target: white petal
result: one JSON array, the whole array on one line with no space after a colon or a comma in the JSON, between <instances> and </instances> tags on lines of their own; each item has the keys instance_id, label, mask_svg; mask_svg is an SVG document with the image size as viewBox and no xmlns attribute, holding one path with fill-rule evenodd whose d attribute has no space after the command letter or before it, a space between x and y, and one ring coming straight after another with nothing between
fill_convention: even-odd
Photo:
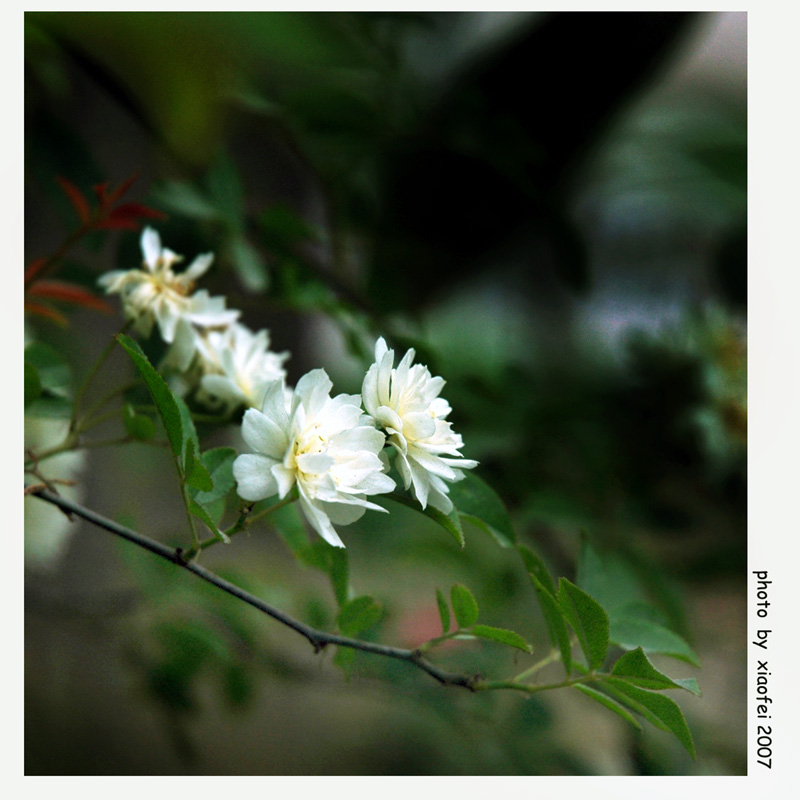
<instances>
[{"instance_id":1,"label":"white petal","mask_svg":"<svg viewBox=\"0 0 800 800\"><path fill-rule=\"evenodd\" d=\"M233 465L233 473L237 483L237 493L244 499L250 501L256 501L277 494L278 486L270 470L275 462L265 456L258 454L242 454L235 459Z\"/></svg>"},{"instance_id":2,"label":"white petal","mask_svg":"<svg viewBox=\"0 0 800 800\"><path fill-rule=\"evenodd\" d=\"M329 519L325 513L320 509L314 506L301 487L300 490L300 504L303 511L313 528L330 544L336 547L344 547L343 543L336 532L333 528Z\"/></svg>"},{"instance_id":3,"label":"white petal","mask_svg":"<svg viewBox=\"0 0 800 800\"><path fill-rule=\"evenodd\" d=\"M381 451L385 443L385 436L381 431L370 427L360 426L343 431L335 436L331 443L335 448L342 448L350 450L365 450L376 454Z\"/></svg>"},{"instance_id":4,"label":"white petal","mask_svg":"<svg viewBox=\"0 0 800 800\"><path fill-rule=\"evenodd\" d=\"M330 456L324 453L304 453L296 456L296 462L300 471L314 475L322 474L328 472L334 463L334 459Z\"/></svg>"},{"instance_id":5,"label":"white petal","mask_svg":"<svg viewBox=\"0 0 800 800\"><path fill-rule=\"evenodd\" d=\"M362 395L364 406L368 413L374 417L380 404L378 397L378 365L377 363L370 366L365 376L362 386Z\"/></svg>"},{"instance_id":6,"label":"white petal","mask_svg":"<svg viewBox=\"0 0 800 800\"><path fill-rule=\"evenodd\" d=\"M428 501L430 505L445 514L449 514L453 509L453 504L449 497L432 486L428 497Z\"/></svg>"},{"instance_id":7,"label":"white petal","mask_svg":"<svg viewBox=\"0 0 800 800\"><path fill-rule=\"evenodd\" d=\"M375 358L376 362L380 362L384 354L387 352L388 348L385 340L383 337L379 337L375 345Z\"/></svg>"},{"instance_id":8,"label":"white petal","mask_svg":"<svg viewBox=\"0 0 800 800\"><path fill-rule=\"evenodd\" d=\"M392 372L392 366L394 359L394 354L393 350L386 351L378 364L377 389L378 401L380 405L390 405L390 391Z\"/></svg>"},{"instance_id":9,"label":"white petal","mask_svg":"<svg viewBox=\"0 0 800 800\"><path fill-rule=\"evenodd\" d=\"M162 337L166 343L172 343L180 316L179 315L173 303L167 300L163 300L157 304L155 311L155 315L158 322Z\"/></svg>"},{"instance_id":10,"label":"white petal","mask_svg":"<svg viewBox=\"0 0 800 800\"><path fill-rule=\"evenodd\" d=\"M412 412L403 415L403 426L402 430L404 435L407 439L420 440L426 439L434 435L436 427L434 418L425 412Z\"/></svg>"},{"instance_id":11,"label":"white petal","mask_svg":"<svg viewBox=\"0 0 800 800\"><path fill-rule=\"evenodd\" d=\"M295 403L301 403L305 410L306 418L314 418L321 409L329 396L332 384L324 369L315 369L300 378L295 388Z\"/></svg>"},{"instance_id":12,"label":"white petal","mask_svg":"<svg viewBox=\"0 0 800 800\"><path fill-rule=\"evenodd\" d=\"M272 474L277 483L279 496L282 500L286 496L296 481L296 474L295 470L289 469L282 464L276 464L271 469Z\"/></svg>"},{"instance_id":13,"label":"white petal","mask_svg":"<svg viewBox=\"0 0 800 800\"><path fill-rule=\"evenodd\" d=\"M423 469L446 480L453 480L455 475L452 469L440 459L436 456L429 453L424 450L419 450L410 445L409 450L409 459L413 462L415 462Z\"/></svg>"},{"instance_id":14,"label":"white petal","mask_svg":"<svg viewBox=\"0 0 800 800\"><path fill-rule=\"evenodd\" d=\"M285 390L284 384L282 380L277 380L268 384L261 407L262 412L280 427L283 431L288 431L290 426L289 419L286 409Z\"/></svg>"},{"instance_id":15,"label":"white petal","mask_svg":"<svg viewBox=\"0 0 800 800\"><path fill-rule=\"evenodd\" d=\"M395 461L395 463L402 478L404 483L404 488L407 489L411 486L412 478L410 466L406 456L404 453L398 451L398 455Z\"/></svg>"},{"instance_id":16,"label":"white petal","mask_svg":"<svg viewBox=\"0 0 800 800\"><path fill-rule=\"evenodd\" d=\"M418 464L410 458L408 462L414 493L424 510L427 504L430 485L427 473L424 469L420 468Z\"/></svg>"},{"instance_id":17,"label":"white petal","mask_svg":"<svg viewBox=\"0 0 800 800\"><path fill-rule=\"evenodd\" d=\"M150 271L153 272L161 255L161 241L158 232L148 226L143 230L140 242L144 260Z\"/></svg>"},{"instance_id":18,"label":"white petal","mask_svg":"<svg viewBox=\"0 0 800 800\"><path fill-rule=\"evenodd\" d=\"M375 418L381 427L389 429L393 432L404 433L404 428L403 419L399 416L395 410L390 407L383 405L376 410Z\"/></svg>"},{"instance_id":19,"label":"white petal","mask_svg":"<svg viewBox=\"0 0 800 800\"><path fill-rule=\"evenodd\" d=\"M198 255L194 260L191 265L187 268L183 274L185 278L194 281L203 275L210 267L214 259L214 253L205 253L207 254Z\"/></svg>"},{"instance_id":20,"label":"white petal","mask_svg":"<svg viewBox=\"0 0 800 800\"><path fill-rule=\"evenodd\" d=\"M180 318L177 323L170 355L171 362L175 364L178 370L183 371L187 370L196 352L196 343L197 335L195 329L185 320Z\"/></svg>"},{"instance_id":21,"label":"white petal","mask_svg":"<svg viewBox=\"0 0 800 800\"><path fill-rule=\"evenodd\" d=\"M408 379L409 369L415 355L415 351L412 347L407 352L399 364L396 370L393 382L391 396L391 405L397 407L399 403L401 393L405 389Z\"/></svg>"},{"instance_id":22,"label":"white petal","mask_svg":"<svg viewBox=\"0 0 800 800\"><path fill-rule=\"evenodd\" d=\"M362 506L338 503L324 502L319 505L332 523L339 525L347 525L360 519L366 513L366 508Z\"/></svg>"},{"instance_id":23,"label":"white petal","mask_svg":"<svg viewBox=\"0 0 800 800\"><path fill-rule=\"evenodd\" d=\"M387 475L381 472L376 472L359 481L358 487L363 493L368 495L386 493L394 491L396 485L393 479Z\"/></svg>"},{"instance_id":24,"label":"white petal","mask_svg":"<svg viewBox=\"0 0 800 800\"><path fill-rule=\"evenodd\" d=\"M256 409L252 408L245 412L242 422L242 435L248 446L257 452L268 456L276 461L282 461L289 445L286 433L269 417Z\"/></svg>"}]
</instances>

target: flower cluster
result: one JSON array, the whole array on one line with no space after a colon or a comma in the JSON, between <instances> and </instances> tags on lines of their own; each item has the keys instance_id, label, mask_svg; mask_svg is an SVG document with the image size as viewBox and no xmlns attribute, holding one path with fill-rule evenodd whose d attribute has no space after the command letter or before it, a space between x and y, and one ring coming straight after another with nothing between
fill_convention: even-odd
<instances>
[{"instance_id":1,"label":"flower cluster","mask_svg":"<svg viewBox=\"0 0 800 800\"><path fill-rule=\"evenodd\" d=\"M360 518L367 509L386 510L367 500L368 495L392 492L396 484L388 474L388 459L383 450L387 444L396 452L395 462L406 490L410 489L423 509L429 504L446 514L453 510L448 484L464 478L462 470L475 467L478 462L461 457L462 439L445 419L452 409L440 395L445 380L432 376L425 366L413 365L414 351L410 349L395 369L394 354L380 337L375 346L375 363L369 368L363 382L361 396L344 394L330 398L332 384L323 369L313 370L299 381L293 395L282 382L270 384L261 410L249 409L243 419L243 437L253 453L238 456L233 466L240 496L253 502L276 494L283 499L296 485L302 510L314 529L332 545L344 547L332 524L345 525Z\"/></svg>"},{"instance_id":2,"label":"flower cluster","mask_svg":"<svg viewBox=\"0 0 800 800\"><path fill-rule=\"evenodd\" d=\"M283 363L288 355L270 352L268 331L253 332L238 321L239 311L227 309L225 299L194 290L195 281L207 271L213 260L213 254L199 255L182 274L172 270L181 257L162 247L158 232L146 227L141 238L143 269L111 272L99 280L109 293L120 293L125 314L146 335L156 323L164 340L171 345L161 366L178 374L183 392L194 390L197 401L228 410L247 405L242 421L242 438L251 451L237 456L232 467L239 496L251 503L274 496L283 499L294 491L308 523L332 546L344 547L333 525L347 525L362 517L367 509L386 511L367 498L394 491L396 484L390 473L390 452L402 483L424 509L429 505L446 514L453 510L448 487L478 463L461 455L462 440L446 419L452 409L440 394L445 382L422 365L413 364L415 353L411 348L394 368L394 353L380 337L375 346L375 360L364 377L361 395L331 395L332 383L323 369L314 369L300 379L294 389L287 386Z\"/></svg>"},{"instance_id":3,"label":"flower cluster","mask_svg":"<svg viewBox=\"0 0 800 800\"><path fill-rule=\"evenodd\" d=\"M209 296L206 290L195 291L195 283L212 266L214 255L210 253L197 256L186 270L176 274L173 267L182 260L181 256L162 246L159 233L147 226L140 237L144 268L106 273L98 281L109 294L120 293L125 316L134 322L134 328L147 337L156 323L164 341L170 345L161 367L176 374L172 387L182 394L196 388L198 400L210 407L229 412L242 405L254 407L261 405L267 383L285 378L283 364L288 355L271 352L268 330L254 332L238 321L240 311L226 308L225 298Z\"/></svg>"}]
</instances>

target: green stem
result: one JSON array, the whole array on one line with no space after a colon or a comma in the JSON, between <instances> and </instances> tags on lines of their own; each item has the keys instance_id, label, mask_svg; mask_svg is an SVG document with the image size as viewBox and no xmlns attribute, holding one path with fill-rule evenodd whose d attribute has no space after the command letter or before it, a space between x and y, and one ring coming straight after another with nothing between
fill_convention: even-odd
<instances>
[{"instance_id":1,"label":"green stem","mask_svg":"<svg viewBox=\"0 0 800 800\"><path fill-rule=\"evenodd\" d=\"M77 435L72 434L68 434L64 441L60 444L45 450L37 454L33 457L26 459L25 464L26 468L30 466L67 451L79 448L80 446Z\"/></svg>"},{"instance_id":2,"label":"green stem","mask_svg":"<svg viewBox=\"0 0 800 800\"><path fill-rule=\"evenodd\" d=\"M251 524L256 521L293 502L298 499L298 495L296 489L293 489L285 498L266 508L253 515L249 516L245 524Z\"/></svg>"},{"instance_id":3,"label":"green stem","mask_svg":"<svg viewBox=\"0 0 800 800\"><path fill-rule=\"evenodd\" d=\"M116 336L112 336L110 341L104 349L97 360L84 379L77 391L75 396L72 416L69 429L71 433L77 429L78 411L81 401L89 386L99 370L110 355L117 343ZM132 321L128 320L119 333L124 333L132 326Z\"/></svg>"},{"instance_id":4,"label":"green stem","mask_svg":"<svg viewBox=\"0 0 800 800\"><path fill-rule=\"evenodd\" d=\"M79 432L83 432L100 423L93 419L99 410L105 406L109 401L133 388L139 384L139 381L131 381L115 388L108 392L89 408L83 416L85 423L78 425ZM119 408L116 413L123 409Z\"/></svg>"},{"instance_id":5,"label":"green stem","mask_svg":"<svg viewBox=\"0 0 800 800\"><path fill-rule=\"evenodd\" d=\"M509 689L521 691L529 694L569 687L581 683L594 680L598 677L595 673L591 672L586 675L564 680L556 683L535 685L520 683L515 680L505 681L479 681L474 684L474 689L479 691L486 690Z\"/></svg>"},{"instance_id":6,"label":"green stem","mask_svg":"<svg viewBox=\"0 0 800 800\"><path fill-rule=\"evenodd\" d=\"M291 492L288 496L254 515L250 515L250 507L246 506L240 510L237 520L228 528L222 532L229 539L244 529L250 524L289 504L297 499L297 493ZM191 561L202 551L225 540L218 536L213 536L195 544L190 550L184 552L183 556L187 561Z\"/></svg>"},{"instance_id":7,"label":"green stem","mask_svg":"<svg viewBox=\"0 0 800 800\"><path fill-rule=\"evenodd\" d=\"M27 468L64 452L76 450L109 447L127 444L136 443L156 447L163 447L167 444L163 442L140 440L129 436L117 437L102 440L80 441L77 436L71 436L59 445L53 447L25 460L25 467Z\"/></svg>"},{"instance_id":8,"label":"green stem","mask_svg":"<svg viewBox=\"0 0 800 800\"><path fill-rule=\"evenodd\" d=\"M192 537L192 550L197 550L200 546L200 540L195 526L194 519L189 507L189 503L188 488L185 482L183 473L176 457L175 462L178 473L179 480L181 484L181 494L186 514L189 527Z\"/></svg>"},{"instance_id":9,"label":"green stem","mask_svg":"<svg viewBox=\"0 0 800 800\"><path fill-rule=\"evenodd\" d=\"M423 643L417 647L417 652L424 653L431 649L435 646L443 642L455 638L457 635L467 632L459 628L458 630L447 633Z\"/></svg>"},{"instance_id":10,"label":"green stem","mask_svg":"<svg viewBox=\"0 0 800 800\"><path fill-rule=\"evenodd\" d=\"M561 654L560 650L554 649L548 655L510 680L514 682L519 682L536 673L545 666L547 665L561 660Z\"/></svg>"}]
</instances>

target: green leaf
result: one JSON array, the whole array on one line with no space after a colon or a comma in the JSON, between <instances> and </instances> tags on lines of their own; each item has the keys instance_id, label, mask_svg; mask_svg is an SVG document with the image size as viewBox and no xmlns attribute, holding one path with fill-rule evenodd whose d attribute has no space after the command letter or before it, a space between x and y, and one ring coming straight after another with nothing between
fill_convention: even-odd
<instances>
[{"instance_id":1,"label":"green leaf","mask_svg":"<svg viewBox=\"0 0 800 800\"><path fill-rule=\"evenodd\" d=\"M518 634L509 630L483 625L473 625L470 632L476 636L501 643L518 649L528 653L533 653L533 647Z\"/></svg>"},{"instance_id":2,"label":"green leaf","mask_svg":"<svg viewBox=\"0 0 800 800\"><path fill-rule=\"evenodd\" d=\"M269 287L269 277L266 265L258 250L242 235L234 235L229 242L230 258L242 282L247 290L251 292L263 292Z\"/></svg>"},{"instance_id":3,"label":"green leaf","mask_svg":"<svg viewBox=\"0 0 800 800\"><path fill-rule=\"evenodd\" d=\"M254 694L255 688L255 683L251 674L251 670L244 663L235 662L223 666L220 675L223 690L226 701L234 708L245 706Z\"/></svg>"},{"instance_id":4,"label":"green leaf","mask_svg":"<svg viewBox=\"0 0 800 800\"><path fill-rule=\"evenodd\" d=\"M346 602L341 608L337 620L338 626L343 635L355 636L370 628L379 622L383 614L382 609L371 596L361 596Z\"/></svg>"},{"instance_id":5,"label":"green leaf","mask_svg":"<svg viewBox=\"0 0 800 800\"><path fill-rule=\"evenodd\" d=\"M445 529L453 536L462 548L465 546L465 541L457 510L455 508L451 513L446 515L442 512L429 505L423 510L418 502L410 497L395 492L384 496L396 502L400 503L421 513L428 517Z\"/></svg>"},{"instance_id":6,"label":"green leaf","mask_svg":"<svg viewBox=\"0 0 800 800\"><path fill-rule=\"evenodd\" d=\"M631 650L640 647L644 652L668 655L675 658L696 666L700 665L698 657L683 638L663 626L641 619L612 618L610 628L610 640L624 649Z\"/></svg>"},{"instance_id":7,"label":"green leaf","mask_svg":"<svg viewBox=\"0 0 800 800\"><path fill-rule=\"evenodd\" d=\"M443 593L437 588L436 592L437 602L440 618L442 625L442 630L443 634L448 634L450 627L450 611Z\"/></svg>"},{"instance_id":8,"label":"green leaf","mask_svg":"<svg viewBox=\"0 0 800 800\"><path fill-rule=\"evenodd\" d=\"M191 499L188 499L188 505L189 511L203 522L216 537L218 539L225 543L230 543L230 538L222 531L219 528L206 509L201 506Z\"/></svg>"},{"instance_id":9,"label":"green leaf","mask_svg":"<svg viewBox=\"0 0 800 800\"><path fill-rule=\"evenodd\" d=\"M306 564L322 571L330 578L337 604L341 607L347 602L349 591L349 571L347 549L335 547L320 538L316 539L303 548L302 541L295 534L293 538L300 548L295 553Z\"/></svg>"},{"instance_id":10,"label":"green leaf","mask_svg":"<svg viewBox=\"0 0 800 800\"><path fill-rule=\"evenodd\" d=\"M301 564L307 567L312 566L318 566L299 508L296 502L275 510L270 516L278 533Z\"/></svg>"},{"instance_id":11,"label":"green leaf","mask_svg":"<svg viewBox=\"0 0 800 800\"><path fill-rule=\"evenodd\" d=\"M179 459L183 461L186 459L186 454L190 441L194 447L193 455L196 456L200 454L201 449L199 444L199 440L194 423L187 405L180 397L173 395L173 398L178 409L181 420L182 434L182 450Z\"/></svg>"},{"instance_id":12,"label":"green leaf","mask_svg":"<svg viewBox=\"0 0 800 800\"><path fill-rule=\"evenodd\" d=\"M598 551L585 539L579 557L576 584L599 602L609 615L613 643L615 622L629 619L644 620L669 629L679 624L683 616L682 605L661 575L650 569L645 579L639 573L644 567L640 564L638 569L623 555L613 551ZM673 624L669 626L667 616L662 609L652 605L648 599L654 594L660 598L660 605L669 610ZM684 643L683 648L678 644L678 649L691 658L691 649Z\"/></svg>"},{"instance_id":13,"label":"green leaf","mask_svg":"<svg viewBox=\"0 0 800 800\"><path fill-rule=\"evenodd\" d=\"M210 200L188 182L168 181L154 187L152 194L153 198L157 205L173 210L183 217L207 221L214 221L220 218L220 213Z\"/></svg>"},{"instance_id":14,"label":"green leaf","mask_svg":"<svg viewBox=\"0 0 800 800\"><path fill-rule=\"evenodd\" d=\"M702 692L696 678L685 678L681 679L674 679L674 682L680 687L699 697L702 697Z\"/></svg>"},{"instance_id":15,"label":"green leaf","mask_svg":"<svg viewBox=\"0 0 800 800\"><path fill-rule=\"evenodd\" d=\"M187 485L196 489L207 492L213 490L214 486L209 472L196 453L196 446L193 440L189 439L186 443L186 447L184 459L184 479Z\"/></svg>"},{"instance_id":16,"label":"green leaf","mask_svg":"<svg viewBox=\"0 0 800 800\"><path fill-rule=\"evenodd\" d=\"M24 360L36 369L43 392L65 397L69 396L70 369L66 361L56 349L48 345L39 342L35 342L25 347Z\"/></svg>"},{"instance_id":17,"label":"green leaf","mask_svg":"<svg viewBox=\"0 0 800 800\"><path fill-rule=\"evenodd\" d=\"M128 434L133 438L142 441L147 441L154 438L156 431L155 424L151 418L145 415L137 414L131 404L127 403L124 407L123 412L123 423Z\"/></svg>"},{"instance_id":18,"label":"green leaf","mask_svg":"<svg viewBox=\"0 0 800 800\"><path fill-rule=\"evenodd\" d=\"M510 518L503 502L494 490L476 475L471 472L466 472L463 479L450 486L450 497L460 516L488 533L503 547L514 547L516 538Z\"/></svg>"},{"instance_id":19,"label":"green leaf","mask_svg":"<svg viewBox=\"0 0 800 800\"><path fill-rule=\"evenodd\" d=\"M576 584L602 605L612 619L617 608L633 603L643 603L646 599L641 589L640 584L631 566L616 553L598 551L584 538L579 557L576 578Z\"/></svg>"},{"instance_id":20,"label":"green leaf","mask_svg":"<svg viewBox=\"0 0 800 800\"><path fill-rule=\"evenodd\" d=\"M632 716L626 708L612 698L591 687L581 684L575 684L574 688L596 701L620 716L637 729L641 731L641 726L634 716Z\"/></svg>"},{"instance_id":21,"label":"green leaf","mask_svg":"<svg viewBox=\"0 0 800 800\"><path fill-rule=\"evenodd\" d=\"M194 499L201 505L205 506L226 496L235 485L235 480L232 469L233 462L237 456L236 450L231 447L219 447L205 451L201 457L201 461L208 472L213 484L213 489L206 491L198 491L194 493Z\"/></svg>"},{"instance_id":22,"label":"green leaf","mask_svg":"<svg viewBox=\"0 0 800 800\"><path fill-rule=\"evenodd\" d=\"M595 600L565 578L560 578L557 600L564 615L576 634L590 669L595 669L602 665L606 655L609 641L609 622L607 614Z\"/></svg>"},{"instance_id":23,"label":"green leaf","mask_svg":"<svg viewBox=\"0 0 800 800\"><path fill-rule=\"evenodd\" d=\"M563 612L554 594L547 590L536 575L531 572L529 576L537 593L540 605L548 630L553 647L558 647L562 657L562 661L568 676L572 670L572 662L570 636Z\"/></svg>"},{"instance_id":24,"label":"green leaf","mask_svg":"<svg viewBox=\"0 0 800 800\"><path fill-rule=\"evenodd\" d=\"M451 589L451 602L455 617L460 628L467 628L471 626L477 621L479 610L477 602L473 595L467 587L461 584L456 584Z\"/></svg>"},{"instance_id":25,"label":"green leaf","mask_svg":"<svg viewBox=\"0 0 800 800\"><path fill-rule=\"evenodd\" d=\"M667 696L635 686L625 680L613 677L608 677L603 680L603 685L616 696L659 728L673 733L692 757L696 760L696 753L692 736L683 714L679 706Z\"/></svg>"},{"instance_id":26,"label":"green leaf","mask_svg":"<svg viewBox=\"0 0 800 800\"><path fill-rule=\"evenodd\" d=\"M345 548L327 546L330 554L330 564L329 573L337 602L340 607L346 604L349 591L349 565L347 552Z\"/></svg>"},{"instance_id":27,"label":"green leaf","mask_svg":"<svg viewBox=\"0 0 800 800\"><path fill-rule=\"evenodd\" d=\"M543 560L529 548L524 545L520 544L516 546L525 565L527 572L535 576L540 585L552 595L556 596L556 586L552 577Z\"/></svg>"},{"instance_id":28,"label":"green leaf","mask_svg":"<svg viewBox=\"0 0 800 800\"><path fill-rule=\"evenodd\" d=\"M24 407L26 408L42 394L42 385L38 371L35 366L28 361L24 362Z\"/></svg>"},{"instance_id":29,"label":"green leaf","mask_svg":"<svg viewBox=\"0 0 800 800\"><path fill-rule=\"evenodd\" d=\"M611 673L616 677L624 679L639 687L652 690L683 688L699 695L699 689L694 679L685 679L680 682L672 680L654 667L645 654L641 647L622 654L613 667Z\"/></svg>"},{"instance_id":30,"label":"green leaf","mask_svg":"<svg viewBox=\"0 0 800 800\"><path fill-rule=\"evenodd\" d=\"M139 371L147 386L163 424L172 450L179 463L183 464L184 442L184 433L181 414L176 398L162 377L150 363L138 344L131 338L123 334L118 334L117 340L130 357Z\"/></svg>"}]
</instances>

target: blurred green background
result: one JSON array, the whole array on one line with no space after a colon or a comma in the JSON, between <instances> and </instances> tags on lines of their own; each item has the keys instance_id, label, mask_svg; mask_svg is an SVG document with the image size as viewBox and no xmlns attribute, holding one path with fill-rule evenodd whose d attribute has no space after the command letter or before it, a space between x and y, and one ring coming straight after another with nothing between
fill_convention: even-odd
<instances>
[{"instance_id":1,"label":"blurred green background","mask_svg":"<svg viewBox=\"0 0 800 800\"><path fill-rule=\"evenodd\" d=\"M705 696L680 700L697 742L697 763L661 731L634 732L582 696L563 691L527 699L444 690L423 674L358 653L344 674L295 634L98 530L65 520L32 497L26 503L26 774L745 774L746 762L746 14L648 13L27 13L25 17L26 262L52 253L77 221L56 179L61 175L81 188L138 174L131 196L170 215L157 225L166 246L189 257L213 249L217 261L202 285L240 309L250 328L269 327L274 350L290 350L289 381L324 366L339 391L358 391L375 336L386 335L400 350L413 345L434 374L441 374L464 450L511 510L519 539L542 555L555 573L573 579L583 536L628 576L700 655L702 670L665 660L668 671L697 676ZM354 588L379 598L386 612L370 636L408 647L438 634L435 591L461 581L473 590L490 624L515 627L545 653L549 644L532 588L514 556L471 527L463 552L443 531L409 510L344 528ZM118 450L96 450L55 466L81 481L76 493L88 506L170 544L183 544L177 484L167 456L135 444ZM275 531L263 528L204 555L204 563L313 625L333 625L333 597L324 576L298 566ZM45 320L28 320L27 334L64 352L78 381L122 321L81 310L66 333ZM92 287L102 271L139 265L138 234L116 232L90 238L64 262L59 276ZM441 653L463 668L505 675L516 665L493 649L466 642ZM58 421L27 419L27 442L53 442ZM209 435L209 444L241 444L234 425ZM104 374L109 382L132 374L120 353Z\"/></svg>"}]
</instances>

